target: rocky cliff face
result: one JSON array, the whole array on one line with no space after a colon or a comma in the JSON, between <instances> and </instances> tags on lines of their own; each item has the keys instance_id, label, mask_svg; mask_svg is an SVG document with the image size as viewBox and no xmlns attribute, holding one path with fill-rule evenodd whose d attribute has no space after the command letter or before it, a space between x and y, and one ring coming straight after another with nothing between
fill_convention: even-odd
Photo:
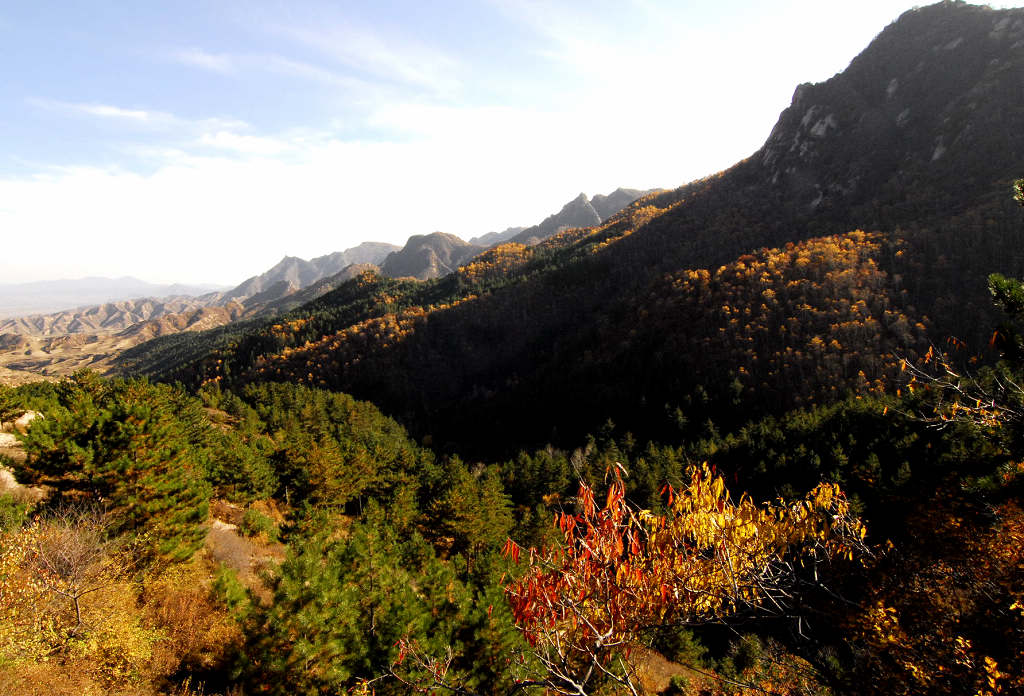
<instances>
[{"instance_id":1,"label":"rocky cliff face","mask_svg":"<svg viewBox=\"0 0 1024 696\"><path fill-rule=\"evenodd\" d=\"M991 177L991 171L1021 172L1020 156L1024 134L1009 125L1024 103L1024 10L993 11L985 7L948 3L908 11L879 35L843 73L823 83L800 85L762 150L752 158L756 166L778 191L810 210L841 207L878 194L893 196L902 184L924 182L955 195L961 186ZM952 177L947 167L954 161L957 171Z\"/></svg>"}]
</instances>

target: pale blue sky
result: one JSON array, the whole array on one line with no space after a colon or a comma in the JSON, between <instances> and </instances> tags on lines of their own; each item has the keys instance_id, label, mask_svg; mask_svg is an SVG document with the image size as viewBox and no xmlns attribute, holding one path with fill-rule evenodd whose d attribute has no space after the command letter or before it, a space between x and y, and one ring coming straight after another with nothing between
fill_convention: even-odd
<instances>
[{"instance_id":1,"label":"pale blue sky","mask_svg":"<svg viewBox=\"0 0 1024 696\"><path fill-rule=\"evenodd\" d=\"M563 2L500 0L473 2L217 2L74 2L1 0L0 10L0 223L8 249L0 259L0 283L126 273L151 281L237 283L289 254L309 258L372 240L402 243L410 235L442 230L466 237L538 221L578 193L606 193L617 187L673 187L724 168L758 149L799 82L824 80L840 70L911 3L886 0L659 2L655 0Z\"/></svg>"}]
</instances>

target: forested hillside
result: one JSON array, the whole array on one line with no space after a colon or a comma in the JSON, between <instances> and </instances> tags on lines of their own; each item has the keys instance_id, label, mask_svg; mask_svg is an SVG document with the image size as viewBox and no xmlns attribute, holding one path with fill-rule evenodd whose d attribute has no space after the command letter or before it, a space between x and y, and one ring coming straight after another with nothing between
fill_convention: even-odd
<instances>
[{"instance_id":1,"label":"forested hillside","mask_svg":"<svg viewBox=\"0 0 1024 696\"><path fill-rule=\"evenodd\" d=\"M1020 361L1013 358L1024 316L1021 285L995 277L992 288L1007 317L996 342L1009 360L977 380L956 377L948 363L927 378L933 354L903 382L903 395L867 393L784 413L761 406L741 428L701 422L702 435L642 443L608 425L571 451L549 448L468 464L415 444L398 424L347 395L283 383L253 384L231 393L209 384L197 394L140 381L108 381L85 372L57 385L39 384L0 391L5 420L29 407L42 412L22 439L24 456L6 461L20 481L40 487L4 494L0 566L0 655L4 693L142 693L413 693L420 688L500 695L525 686L554 693L575 682L584 693L829 693L1012 692L1024 685L1021 651L1021 442ZM856 236L794 248L793 263L805 252L855 253ZM848 340L867 323L850 321L836 335ZM705 286L709 278L696 274L675 281ZM571 646L558 648L565 631L574 631ZM765 255L765 267L787 255Z\"/></svg>"},{"instance_id":2,"label":"forested hillside","mask_svg":"<svg viewBox=\"0 0 1024 696\"><path fill-rule=\"evenodd\" d=\"M368 271L281 315L153 341L123 354L121 379L84 372L57 383L0 388L0 496L0 693L174 695L447 693L473 695L1008 694L1024 692L1024 183L1024 12L943 3L905 13L834 79L800 87L762 150L725 172L671 191L648 194L596 226L564 230L534 245L506 241L438 279L393 279Z\"/></svg>"},{"instance_id":3,"label":"forested hillside","mask_svg":"<svg viewBox=\"0 0 1024 696\"><path fill-rule=\"evenodd\" d=\"M344 389L374 401L422 436L429 432L458 447L496 442L543 444L553 439L568 443L610 416L630 429L658 428L665 420L656 414L692 402L691 360L718 362L696 368L719 384L704 385L716 400L747 359L728 354L745 336L692 338L695 331L741 328L701 315L705 308L673 298L677 310L665 342L723 345L722 356L684 354L671 359L663 375L634 379L633 367L650 365L652 317L672 286L666 277L688 271L713 275L721 265L800 241L867 230L880 248L872 262L878 273L869 291L881 290L886 308L871 315L883 329L869 348L837 343L866 360L898 349L912 356L920 347L921 332L899 332L906 345L896 346L885 310L929 328L931 341L953 336L975 346L984 345L994 321L983 280L989 272L1024 275L1022 216L1007 195L1024 153L1020 90L1024 82L1024 24L1018 11L999 12L961 4L942 4L910 12L884 31L844 72L822 84L801 86L762 149L730 170L672 191L645 196L600 226L558 234L537 247L502 246L447 277L415 286L365 277L271 323L220 329L195 341L171 338L129 351L120 363L128 371L201 383L206 380L293 379ZM740 292L738 313L762 313L755 292ZM799 340L775 334L772 349L805 352ZM820 351L818 363L798 369L825 376L828 351ZM712 408L729 411L733 395ZM766 394L784 387L768 380ZM744 385L748 397L762 383ZM616 351L615 365L600 354ZM826 346L834 339L815 329ZM522 402L544 405L523 410Z\"/></svg>"}]
</instances>

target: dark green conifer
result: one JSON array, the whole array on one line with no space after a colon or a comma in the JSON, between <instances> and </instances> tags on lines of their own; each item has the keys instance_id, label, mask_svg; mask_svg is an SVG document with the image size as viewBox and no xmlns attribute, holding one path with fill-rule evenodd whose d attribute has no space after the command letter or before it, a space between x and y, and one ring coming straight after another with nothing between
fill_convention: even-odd
<instances>
[{"instance_id":1,"label":"dark green conifer","mask_svg":"<svg viewBox=\"0 0 1024 696\"><path fill-rule=\"evenodd\" d=\"M209 486L204 478L203 451L191 445L168 399L169 391L141 381L107 381L89 373L80 373L58 386L57 401L42 420L31 428L24 444L29 458L16 472L24 482L49 484L62 496L75 500L83 497L96 501L110 512L113 532L146 535L144 547L166 560L187 559L203 542L208 511Z\"/></svg>"}]
</instances>

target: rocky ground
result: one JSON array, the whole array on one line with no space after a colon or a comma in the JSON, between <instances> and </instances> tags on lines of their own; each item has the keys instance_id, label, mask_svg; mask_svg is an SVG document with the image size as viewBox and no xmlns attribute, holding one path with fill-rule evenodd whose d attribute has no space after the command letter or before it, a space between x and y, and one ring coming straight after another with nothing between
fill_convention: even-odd
<instances>
[{"instance_id":1,"label":"rocky ground","mask_svg":"<svg viewBox=\"0 0 1024 696\"><path fill-rule=\"evenodd\" d=\"M26 455L22 446L15 433L24 431L24 427L17 427L16 422L5 422L0 425L0 495L9 494L19 501L30 501L35 502L45 497L46 493L41 487L28 487L18 483L13 473L1 464L4 456L15 462L24 461Z\"/></svg>"}]
</instances>

